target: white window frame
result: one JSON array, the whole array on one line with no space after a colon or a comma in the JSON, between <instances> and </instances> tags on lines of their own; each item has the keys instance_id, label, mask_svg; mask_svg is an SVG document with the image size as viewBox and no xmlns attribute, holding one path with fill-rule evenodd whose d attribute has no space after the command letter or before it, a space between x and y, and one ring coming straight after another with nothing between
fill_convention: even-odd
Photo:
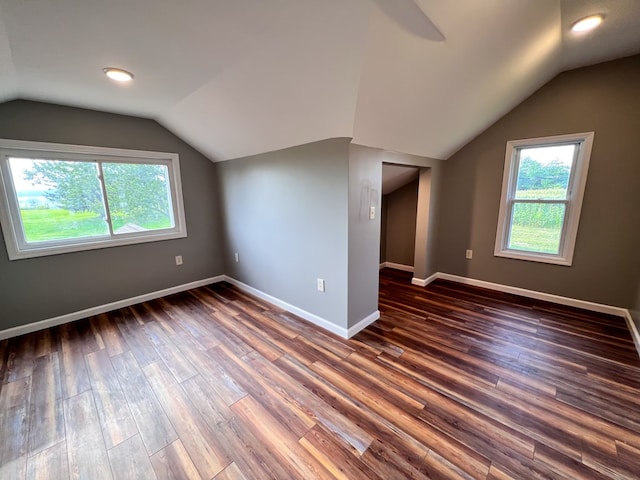
<instances>
[{"instance_id":1,"label":"white window frame","mask_svg":"<svg viewBox=\"0 0 640 480\"><path fill-rule=\"evenodd\" d=\"M111 247L181 238L187 237L178 153L171 153L76 145L0 139L0 220L9 259L14 260ZM168 166L169 184L172 201L173 228L116 234L110 233L100 236L27 243L24 234L18 199L16 194L9 164L9 157L36 158L87 161L133 163L161 164Z\"/></svg>"},{"instance_id":2,"label":"white window frame","mask_svg":"<svg viewBox=\"0 0 640 480\"><path fill-rule=\"evenodd\" d=\"M507 142L502 187L494 256L569 266L573 263L573 257L584 193L594 136L594 132L581 133L517 140ZM508 248L512 213L515 200L516 185L519 168L519 153L522 149L530 147L556 146L574 143L578 145L569 179L566 201L556 201L552 203L564 203L566 207L558 254L550 254L512 249Z\"/></svg>"}]
</instances>

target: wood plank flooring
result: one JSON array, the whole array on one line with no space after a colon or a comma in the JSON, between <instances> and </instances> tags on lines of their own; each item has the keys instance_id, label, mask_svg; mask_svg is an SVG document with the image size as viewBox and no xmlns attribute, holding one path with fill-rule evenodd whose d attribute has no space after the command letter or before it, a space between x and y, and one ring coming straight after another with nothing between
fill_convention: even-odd
<instances>
[{"instance_id":1,"label":"wood plank flooring","mask_svg":"<svg viewBox=\"0 0 640 480\"><path fill-rule=\"evenodd\" d=\"M466 478L481 479L640 479L640 362L623 319L443 281L422 288L411 286L409 274L385 269L381 274L380 320L348 341L329 334L281 310L245 294L224 282L0 342L0 479L4 479L340 479Z\"/></svg>"}]
</instances>

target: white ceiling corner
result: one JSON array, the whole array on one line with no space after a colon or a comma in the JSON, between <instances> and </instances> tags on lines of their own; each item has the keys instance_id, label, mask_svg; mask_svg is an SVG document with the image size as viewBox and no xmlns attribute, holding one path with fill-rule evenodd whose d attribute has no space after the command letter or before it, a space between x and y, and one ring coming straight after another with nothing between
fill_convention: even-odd
<instances>
[{"instance_id":1,"label":"white ceiling corner","mask_svg":"<svg viewBox=\"0 0 640 480\"><path fill-rule=\"evenodd\" d=\"M0 101L21 98L154 118L216 162L334 137L352 137L357 144L445 159L560 71L640 52L640 3L636 0L379 0L194 0L186 3L169 0L126 0L94 1L0 0ZM590 13L603 13L607 16L600 30L579 37L567 31L572 21ZM106 66L122 67L135 73L135 81L125 87L109 82L101 71Z\"/></svg>"}]
</instances>

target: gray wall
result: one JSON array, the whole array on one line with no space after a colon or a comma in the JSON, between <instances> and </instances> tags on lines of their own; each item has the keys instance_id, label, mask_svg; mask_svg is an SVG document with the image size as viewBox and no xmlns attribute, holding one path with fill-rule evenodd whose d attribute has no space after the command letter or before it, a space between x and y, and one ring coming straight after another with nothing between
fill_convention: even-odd
<instances>
[{"instance_id":1,"label":"gray wall","mask_svg":"<svg viewBox=\"0 0 640 480\"><path fill-rule=\"evenodd\" d=\"M228 161L216 164L220 176L223 213L226 235L225 268L228 275L261 291L329 321L342 328L347 328L348 252L348 210L349 139L333 139L255 156ZM323 278L326 282L326 293L319 293L316 288L316 278ZM240 261L235 263L233 253L238 251Z\"/></svg>"},{"instance_id":2,"label":"gray wall","mask_svg":"<svg viewBox=\"0 0 640 480\"><path fill-rule=\"evenodd\" d=\"M385 261L409 266L413 266L414 261L418 196L418 181L417 179L383 197L383 206L386 216L386 228L382 234L386 239L386 246Z\"/></svg>"},{"instance_id":3,"label":"gray wall","mask_svg":"<svg viewBox=\"0 0 640 480\"><path fill-rule=\"evenodd\" d=\"M439 271L590 301L628 308L634 305L640 278L640 189L637 184L640 177L640 135L638 131L640 106L640 55L563 73L551 81L445 162L440 200L437 254ZM511 140L595 130L595 137L575 251L573 265L568 267L495 257L493 253L499 207L506 142ZM473 260L465 260L466 248L474 249Z\"/></svg>"},{"instance_id":4,"label":"gray wall","mask_svg":"<svg viewBox=\"0 0 640 480\"><path fill-rule=\"evenodd\" d=\"M379 263L382 163L380 150L354 145L349 147L349 211L348 246L348 327L353 326L378 310ZM369 207L375 207L375 218L371 221L369 214Z\"/></svg>"},{"instance_id":5,"label":"gray wall","mask_svg":"<svg viewBox=\"0 0 640 480\"><path fill-rule=\"evenodd\" d=\"M147 293L222 274L223 269L215 167L210 161L155 122L150 120L27 101L12 101L0 105L0 138L101 146L179 153L188 233L187 238L12 261L8 259L3 239L0 235L0 330L66 314ZM179 254L183 256L184 264L178 268L173 257Z\"/></svg>"}]
</instances>

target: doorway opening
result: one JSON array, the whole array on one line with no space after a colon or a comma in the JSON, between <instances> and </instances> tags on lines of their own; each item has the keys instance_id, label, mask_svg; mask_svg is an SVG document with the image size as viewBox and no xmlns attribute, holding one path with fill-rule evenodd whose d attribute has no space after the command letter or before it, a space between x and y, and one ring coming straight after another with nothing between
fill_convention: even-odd
<instances>
[{"instance_id":1,"label":"doorway opening","mask_svg":"<svg viewBox=\"0 0 640 480\"><path fill-rule=\"evenodd\" d=\"M431 197L431 168L397 164L383 163L382 168L382 194L380 248L380 268L391 268L413 273L412 283L419 283L427 270L429 221Z\"/></svg>"}]
</instances>

